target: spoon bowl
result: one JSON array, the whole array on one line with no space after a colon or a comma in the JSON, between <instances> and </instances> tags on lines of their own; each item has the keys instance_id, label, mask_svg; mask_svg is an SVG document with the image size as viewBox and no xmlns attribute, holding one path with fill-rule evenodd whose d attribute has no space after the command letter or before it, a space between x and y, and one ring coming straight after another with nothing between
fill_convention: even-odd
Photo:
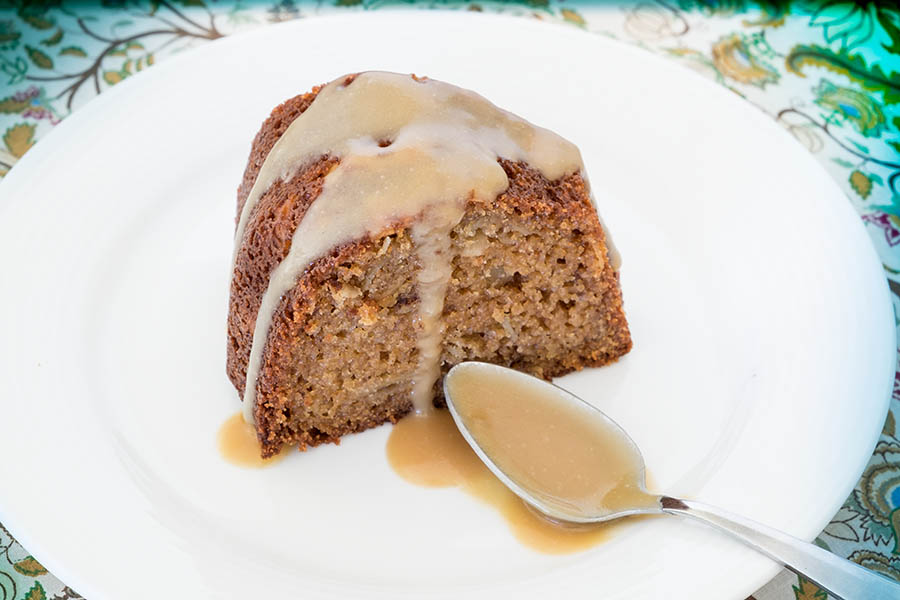
<instances>
[{"instance_id":1,"label":"spoon bowl","mask_svg":"<svg viewBox=\"0 0 900 600\"><path fill-rule=\"evenodd\" d=\"M548 382L514 370L488 363L466 362L454 366L444 378L444 393L450 413L465 440L492 473L526 503L553 520L574 523L598 523L632 515L669 514L692 518L719 529L819 585L837 599L851 600L900 598L900 584L788 534L700 502L649 493L646 489L646 468L639 448L622 428L592 404Z\"/></svg>"},{"instance_id":2,"label":"spoon bowl","mask_svg":"<svg viewBox=\"0 0 900 600\"><path fill-rule=\"evenodd\" d=\"M448 407L463 437L493 474L526 503L551 519L573 523L596 523L633 515L662 513L661 498L646 491L646 469L642 454L627 432L608 416L581 398L551 383L520 372L493 364L473 361L459 364L444 377L444 389ZM563 456L557 461L554 455L574 450L571 446L560 448L558 437L547 433L545 420L548 413L555 413L558 432L568 437L573 429L571 421L575 419L590 426L578 429L582 439L572 441L588 444L597 436L605 441L602 450L615 452L621 467L615 475L630 478L624 486L617 486L601 473L594 473L598 478L592 481L579 478L575 483L551 480L553 473L543 472L573 467L582 471L582 464L571 465L571 457ZM534 459L536 453L542 462L536 475L508 452L499 451L504 444L511 445L519 440L493 440L503 434L495 428L490 431L491 419L503 419L503 425L524 429L538 420L537 434L528 443L530 452L522 460ZM497 407L496 414L488 414L484 403L476 401L482 396L489 395L497 402L503 402L503 393L515 396L513 410L518 421L510 424L510 414L500 414L504 407ZM544 401L532 411L519 411L519 400L525 395L535 403L535 393ZM565 491L576 492L567 497ZM560 411L548 410L559 407Z\"/></svg>"}]
</instances>

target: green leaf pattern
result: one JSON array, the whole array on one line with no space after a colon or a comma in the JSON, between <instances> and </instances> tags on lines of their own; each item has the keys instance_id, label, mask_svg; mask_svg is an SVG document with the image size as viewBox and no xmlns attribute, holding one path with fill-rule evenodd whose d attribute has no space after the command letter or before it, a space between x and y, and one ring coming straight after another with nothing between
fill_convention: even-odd
<instances>
[{"instance_id":1,"label":"green leaf pattern","mask_svg":"<svg viewBox=\"0 0 900 600\"><path fill-rule=\"evenodd\" d=\"M849 182L853 190L863 199L868 198L872 192L873 180L871 177L858 170L854 170L849 177Z\"/></svg>"},{"instance_id":2,"label":"green leaf pattern","mask_svg":"<svg viewBox=\"0 0 900 600\"><path fill-rule=\"evenodd\" d=\"M31 577L35 577L47 573L47 570L33 557L29 555L23 559L15 563L13 566L16 571L24 575Z\"/></svg>"},{"instance_id":3,"label":"green leaf pattern","mask_svg":"<svg viewBox=\"0 0 900 600\"><path fill-rule=\"evenodd\" d=\"M807 77L805 72L808 67L819 67L846 77L868 91L881 93L884 104L894 104L900 102L900 73L893 70L886 72L880 63L874 62L870 65L862 54L850 54L847 50L834 51L822 46L801 44L792 48L785 60L787 70L801 77Z\"/></svg>"},{"instance_id":4,"label":"green leaf pattern","mask_svg":"<svg viewBox=\"0 0 900 600\"><path fill-rule=\"evenodd\" d=\"M72 56L82 58L86 58L87 54L84 49L76 46L68 46L61 49L59 53L62 56Z\"/></svg>"},{"instance_id":5,"label":"green leaf pattern","mask_svg":"<svg viewBox=\"0 0 900 600\"><path fill-rule=\"evenodd\" d=\"M30 58L34 65L41 69L53 69L53 61L46 53L39 49L31 46L26 45L25 48L29 58Z\"/></svg>"},{"instance_id":6,"label":"green leaf pattern","mask_svg":"<svg viewBox=\"0 0 900 600\"><path fill-rule=\"evenodd\" d=\"M13 50L18 46L18 43L22 35L16 26L16 22L11 19L0 19L0 51Z\"/></svg>"},{"instance_id":7,"label":"green leaf pattern","mask_svg":"<svg viewBox=\"0 0 900 600\"><path fill-rule=\"evenodd\" d=\"M24 596L24 600L46 600L47 596L41 583L36 581Z\"/></svg>"}]
</instances>

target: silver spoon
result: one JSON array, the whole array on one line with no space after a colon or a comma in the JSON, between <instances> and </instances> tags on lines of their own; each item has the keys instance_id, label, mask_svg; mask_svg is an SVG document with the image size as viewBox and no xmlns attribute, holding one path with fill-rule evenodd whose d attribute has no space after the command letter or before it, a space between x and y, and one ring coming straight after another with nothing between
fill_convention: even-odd
<instances>
[{"instance_id":1,"label":"silver spoon","mask_svg":"<svg viewBox=\"0 0 900 600\"><path fill-rule=\"evenodd\" d=\"M661 495L649 494L646 490L644 461L639 449L623 429L602 412L578 397L552 384L514 370L486 363L466 362L453 367L444 378L445 397L450 411L462 435L484 463L501 481L530 506L554 520L573 523L599 523L626 516L642 514L669 514L686 516L703 522L729 534L756 550L813 582L836 598L846 600L900 600L900 585L816 546L756 522L698 502ZM478 419L484 422L484 412L476 416L467 413L466 404L460 402L465 394L462 385L465 380L476 383L512 382L518 387L527 382L529 394L537 393L555 408L579 411L579 419L597 419L596 424L632 457L637 467L634 485L638 491L651 501L632 506L619 506L612 510L602 505L587 505L548 494L546 490L534 489L534 480L524 473L512 473L511 463L495 449L493 458L484 448L492 446L483 426L473 427ZM483 411L490 399L479 398L478 408ZM496 394L497 386L484 389ZM507 465L506 471L498 466L498 462ZM480 427L482 433L472 433Z\"/></svg>"}]
</instances>

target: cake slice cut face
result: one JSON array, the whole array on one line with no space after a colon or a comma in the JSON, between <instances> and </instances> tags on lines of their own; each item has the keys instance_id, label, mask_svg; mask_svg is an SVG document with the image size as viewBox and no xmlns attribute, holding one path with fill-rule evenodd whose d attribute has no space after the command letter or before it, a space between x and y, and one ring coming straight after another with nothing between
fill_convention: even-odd
<instances>
[{"instance_id":1,"label":"cake slice cut face","mask_svg":"<svg viewBox=\"0 0 900 600\"><path fill-rule=\"evenodd\" d=\"M618 258L593 206L578 149L565 139L502 110L475 93L431 79L381 72L368 72L344 77L277 106L256 136L240 188L228 320L227 372L243 401L244 419L255 424L264 457L276 454L287 444L305 448L397 419L412 411L423 413L442 403L441 375L461 361L478 360L505 365L547 378L614 361L631 348L618 279Z\"/></svg>"}]
</instances>

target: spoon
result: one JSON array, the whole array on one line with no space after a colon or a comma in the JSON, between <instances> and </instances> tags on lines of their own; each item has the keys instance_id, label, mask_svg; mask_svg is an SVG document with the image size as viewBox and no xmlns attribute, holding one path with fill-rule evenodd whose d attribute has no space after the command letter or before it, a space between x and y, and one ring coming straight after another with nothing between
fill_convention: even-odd
<instances>
[{"instance_id":1,"label":"spoon","mask_svg":"<svg viewBox=\"0 0 900 600\"><path fill-rule=\"evenodd\" d=\"M637 446L622 428L601 411L576 396L548 382L514 370L486 363L466 362L453 367L444 378L445 397L452 416L464 438L495 476L530 506L551 519L564 523L599 523L631 515L650 514L671 514L694 518L727 533L819 586L836 598L846 600L900 599L900 586L885 577L865 569L826 550L759 523L695 501L650 493L646 490L644 460Z\"/></svg>"}]
</instances>

